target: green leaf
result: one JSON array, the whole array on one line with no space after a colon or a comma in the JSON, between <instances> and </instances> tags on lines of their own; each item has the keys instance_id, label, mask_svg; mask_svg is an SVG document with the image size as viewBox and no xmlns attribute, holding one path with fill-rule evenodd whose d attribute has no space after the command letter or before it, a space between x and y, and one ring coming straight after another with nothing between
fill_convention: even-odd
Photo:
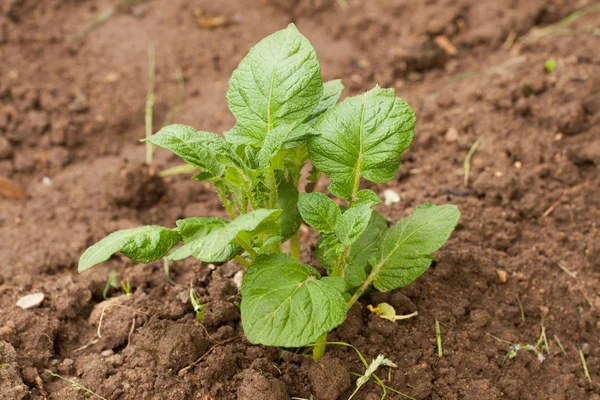
<instances>
[{"instance_id":1,"label":"green leaf","mask_svg":"<svg viewBox=\"0 0 600 400\"><path fill-rule=\"evenodd\" d=\"M382 203L382 201L378 196L376 193L371 190L367 189L359 190L356 196L358 201L361 202L370 202L372 206L377 205Z\"/></svg>"},{"instance_id":2,"label":"green leaf","mask_svg":"<svg viewBox=\"0 0 600 400\"><path fill-rule=\"evenodd\" d=\"M344 84L343 86L341 79L329 81L323 84L323 92L321 97L317 106L310 115L306 118L304 122L309 125L313 126L319 117L328 110L336 104L344 89Z\"/></svg>"},{"instance_id":3,"label":"green leaf","mask_svg":"<svg viewBox=\"0 0 600 400\"><path fill-rule=\"evenodd\" d=\"M207 262L224 262L231 259L236 255L231 253L231 246L237 236L245 233L245 236L252 237L259 233L277 233L279 230L278 219L282 211L278 210L260 209L241 216L222 227L212 230L208 235L197 238L195 236L188 244L192 255L199 260ZM169 258L177 253L176 251Z\"/></svg>"},{"instance_id":4,"label":"green leaf","mask_svg":"<svg viewBox=\"0 0 600 400\"><path fill-rule=\"evenodd\" d=\"M181 240L181 236L177 231L158 226L143 226L136 228L117 231L112 233L87 249L79 259L78 267L78 271L82 272L90 268L95 265L107 260L115 253L119 251L135 262L147 263L162 258Z\"/></svg>"},{"instance_id":5,"label":"green leaf","mask_svg":"<svg viewBox=\"0 0 600 400\"><path fill-rule=\"evenodd\" d=\"M334 234L321 234L318 238L315 247L314 255L318 262L326 269L328 273L331 273L334 267L338 257L343 248L337 239Z\"/></svg>"},{"instance_id":6,"label":"green leaf","mask_svg":"<svg viewBox=\"0 0 600 400\"><path fill-rule=\"evenodd\" d=\"M224 139L212 133L200 131L196 131L194 128L184 125L175 124L164 127L159 132L144 140L153 144L170 150L188 163L195 167L208 172L214 177L220 177L224 172L226 167L219 161L218 156L223 157L229 153L228 145Z\"/></svg>"},{"instance_id":7,"label":"green leaf","mask_svg":"<svg viewBox=\"0 0 600 400\"><path fill-rule=\"evenodd\" d=\"M310 43L297 29L294 24L290 24L286 29L278 31L262 40L252 48L233 73L230 80L227 95L228 105L237 122L236 126L226 134L228 141L238 144L245 144L257 147L261 146L267 133L281 124L291 124L304 121L316 107L323 92L323 87L318 60L314 49Z\"/></svg>"},{"instance_id":8,"label":"green leaf","mask_svg":"<svg viewBox=\"0 0 600 400\"><path fill-rule=\"evenodd\" d=\"M177 229L181 235L184 243L188 242L198 233L206 235L215 228L224 227L229 221L221 218L213 217L192 217L190 218L181 219L176 221Z\"/></svg>"},{"instance_id":9,"label":"green leaf","mask_svg":"<svg viewBox=\"0 0 600 400\"><path fill-rule=\"evenodd\" d=\"M241 306L241 313L245 335L251 343L285 347L299 347L313 342L318 338L341 324L346 317L346 303L340 289L345 286L342 278L319 279L320 275L314 268L300 263L282 254L259 256L245 274L241 290L242 299Z\"/></svg>"},{"instance_id":10,"label":"green leaf","mask_svg":"<svg viewBox=\"0 0 600 400\"><path fill-rule=\"evenodd\" d=\"M339 206L332 200L322 193L316 192L312 193L300 193L299 197L298 206L301 215L304 220L305 221L318 231L324 233L334 233L339 220L341 213Z\"/></svg>"},{"instance_id":11,"label":"green leaf","mask_svg":"<svg viewBox=\"0 0 600 400\"><path fill-rule=\"evenodd\" d=\"M291 132L295 129L296 125L289 125L281 125L267 133L261 148L258 154L258 163L260 168L267 168L270 164L271 158L273 157L278 153L282 146L287 140Z\"/></svg>"},{"instance_id":12,"label":"green leaf","mask_svg":"<svg viewBox=\"0 0 600 400\"><path fill-rule=\"evenodd\" d=\"M336 237L341 244L345 246L348 246L355 242L368 226L372 211L370 202L361 202L343 213L336 226L335 231Z\"/></svg>"},{"instance_id":13,"label":"green leaf","mask_svg":"<svg viewBox=\"0 0 600 400\"><path fill-rule=\"evenodd\" d=\"M372 273L375 277L373 282L376 289L384 292L408 285L420 276L429 266L433 258L432 253L439 249L447 240L459 221L460 213L457 207L453 205L446 205L438 206L427 203L416 208L411 215L401 221L386 232L381 240L381 244L373 258L370 262L373 266Z\"/></svg>"},{"instance_id":14,"label":"green leaf","mask_svg":"<svg viewBox=\"0 0 600 400\"><path fill-rule=\"evenodd\" d=\"M220 218L193 217L175 221L184 243L185 244L169 255L168 259L174 261L181 260L192 256L194 243L209 234L213 231L227 225L230 221ZM224 250L224 257L231 259L241 251L241 247L234 244L229 244Z\"/></svg>"},{"instance_id":15,"label":"green leaf","mask_svg":"<svg viewBox=\"0 0 600 400\"><path fill-rule=\"evenodd\" d=\"M396 97L395 89L384 89L377 87L363 94L346 99L324 114L317 122L314 129L321 134L308 140L309 157L318 170L328 175L332 182L328 189L336 196L349 200L357 192L361 176L375 183L384 183L393 179L399 167L401 154L412 141L416 115L405 101Z\"/></svg>"},{"instance_id":16,"label":"green leaf","mask_svg":"<svg viewBox=\"0 0 600 400\"><path fill-rule=\"evenodd\" d=\"M350 252L346 260L347 266L344 274L344 278L350 287L358 287L366 280L369 266L368 261L375 253L381 242L381 238L388 228L386 219L377 211L373 211L368 226L361 235L352 245Z\"/></svg>"},{"instance_id":17,"label":"green leaf","mask_svg":"<svg viewBox=\"0 0 600 400\"><path fill-rule=\"evenodd\" d=\"M278 186L278 207L283 210L279 220L281 235L285 238L289 238L298 231L302 223L302 218L299 213L298 206L299 193L295 185L287 179L283 179Z\"/></svg>"}]
</instances>

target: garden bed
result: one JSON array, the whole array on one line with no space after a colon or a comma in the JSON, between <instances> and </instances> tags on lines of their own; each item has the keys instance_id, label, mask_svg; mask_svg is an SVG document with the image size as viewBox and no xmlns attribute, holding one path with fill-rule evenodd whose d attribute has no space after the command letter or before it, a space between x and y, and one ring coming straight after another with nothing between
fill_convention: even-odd
<instances>
[{"instance_id":1,"label":"garden bed","mask_svg":"<svg viewBox=\"0 0 600 400\"><path fill-rule=\"evenodd\" d=\"M212 189L183 175L159 178L157 172L180 162L160 149L151 169L144 166L144 119L148 42L156 48L156 129L178 98L177 69L183 72L186 95L173 121L220 133L234 124L224 99L229 76L252 44L293 21L317 49L324 80L341 78L346 86L343 98L376 86L392 87L415 109L417 120L413 145L405 152L398 178L386 185L365 185L381 195L388 188L400 194L400 202L376 207L390 221L398 221L423 202L458 204L463 217L448 243L437 253L432 267L417 281L401 290L364 296L351 310L345 323L327 338L356 346L369 361L382 353L399 366L378 372L387 385L418 399L600 399L600 53L600 9L584 8L569 25L561 19L593 2L531 1L516 6L495 1L430 2L342 1L196 1L147 1L119 11L79 40L66 40L113 3L109 1L9 1L0 8L0 175L22 188L25 198L13 187L0 198L0 399L74 399L83 397L71 384L47 374L46 369L75 380L106 399L286 399L293 397L331 400L348 398L355 386L351 372L365 372L354 349L331 344L318 364L302 351L253 346L243 337L238 306L240 299L234 276L243 268L232 262L217 266L188 260L169 264L171 284L160 261L142 266L119 256L80 275L75 264L86 247L113 231L148 224L169 226L180 217L227 215ZM366 307L386 301L404 315L418 310L418 317L396 322L382 320ZM41 306L26 311L14 306L23 295L37 292L46 294ZM302 261L313 265L314 230L304 227ZM190 285L199 293L206 317L199 323L188 298ZM103 292L112 269L118 270L117 281L130 282L130 297L119 287ZM353 399L380 399L382 389L371 381ZM471 159L469 181L466 186L464 160L480 137ZM525 346L537 344L543 329L548 345L529 352ZM441 351L436 341L436 319L440 325ZM592 383L585 376L582 355Z\"/></svg>"}]
</instances>

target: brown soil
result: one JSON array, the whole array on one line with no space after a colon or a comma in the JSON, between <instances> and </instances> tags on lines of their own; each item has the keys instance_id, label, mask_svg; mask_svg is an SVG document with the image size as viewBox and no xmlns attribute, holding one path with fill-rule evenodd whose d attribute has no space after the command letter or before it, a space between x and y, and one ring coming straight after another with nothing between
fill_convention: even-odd
<instances>
[{"instance_id":1,"label":"brown soil","mask_svg":"<svg viewBox=\"0 0 600 400\"><path fill-rule=\"evenodd\" d=\"M0 399L83 399L70 384L45 373L46 368L76 380L107 399L287 399L297 397L324 400L346 399L355 387L349 371L364 371L353 349L331 345L319 364L300 353L250 345L242 336L234 280L239 265L210 266L189 260L170 265L175 287L169 284L161 263L137 266L120 256L79 276L74 264L85 248L111 231L150 223L171 226L178 217L226 215L210 189L181 175L163 180L141 165L144 158L143 136L148 42L155 43L157 57L156 122L162 121L177 96L176 68L184 72L187 95L174 121L219 133L234 124L224 102L229 74L254 43L293 20L316 46L325 79L342 78L348 95L379 85L394 87L418 112L415 141L406 155L397 180L374 190L396 189L402 201L378 210L391 220L398 220L423 201L458 204L464 216L448 244L437 253L435 265L415 284L388 294L371 293L352 309L345 323L328 337L354 344L369 360L382 353L398 364L398 369L379 371L387 384L418 399L600 399L600 35L600 11L591 12L563 29L539 31L592 1L536 0L519 2L506 0L350 1L310 0L148 1L119 12L79 42L66 39L115 1L5 0L0 7L0 174L25 190L25 200L14 186L0 194ZM402 314L418 310L418 317L394 323L375 317L365 306L387 300ZM542 362L525 349L503 363L511 343L536 344L543 325L550 348ZM124 297L122 289L112 289L107 303L102 295L110 269L118 269L118 280L130 279L133 295ZM463 185L463 161L471 145L483 134L483 142L473 157L470 187ZM192 10L198 6L207 17L224 15L229 23L209 30L200 26ZM25 311L14 305L22 295L41 291L47 296L40 307ZM188 298L190 282L206 305L204 322L197 322ZM381 389L369 382L354 399L379 400ZM154 168L160 169L178 164L173 156L159 150ZM440 320L444 357L437 357L434 320ZM583 350L593 385L586 379L578 352ZM546 74L543 63L552 56L557 69ZM195 367L179 371L212 349ZM97 329L102 309L105 313L99 339ZM302 255L311 263L310 248Z\"/></svg>"}]
</instances>

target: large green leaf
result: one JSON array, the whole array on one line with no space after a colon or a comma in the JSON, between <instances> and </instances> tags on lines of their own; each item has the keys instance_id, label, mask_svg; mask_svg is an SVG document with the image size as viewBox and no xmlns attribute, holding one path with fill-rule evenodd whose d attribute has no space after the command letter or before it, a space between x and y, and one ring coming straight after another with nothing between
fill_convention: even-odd
<instances>
[{"instance_id":1,"label":"large green leaf","mask_svg":"<svg viewBox=\"0 0 600 400\"><path fill-rule=\"evenodd\" d=\"M226 134L228 141L239 144L247 144L257 147L261 146L267 133L281 124L291 124L302 121L311 114L319 102L323 91L320 69L315 50L307 39L299 32L293 23L286 28L267 37L254 46L232 74L227 95L228 105L237 122L236 126Z\"/></svg>"},{"instance_id":2,"label":"large green leaf","mask_svg":"<svg viewBox=\"0 0 600 400\"><path fill-rule=\"evenodd\" d=\"M368 261L377 250L381 242L381 238L386 231L388 227L386 219L377 211L373 211L368 225L366 229L356 241L352 244L350 252L346 260L347 266L344 274L344 278L350 287L358 287L366 280L369 266Z\"/></svg>"},{"instance_id":3,"label":"large green leaf","mask_svg":"<svg viewBox=\"0 0 600 400\"><path fill-rule=\"evenodd\" d=\"M185 244L169 255L169 260L181 260L192 256L193 250L194 242L229 223L229 221L221 218L192 217L175 221L184 243ZM223 250L224 257L230 259L240 252L241 248L235 244L230 244Z\"/></svg>"},{"instance_id":4,"label":"large green leaf","mask_svg":"<svg viewBox=\"0 0 600 400\"><path fill-rule=\"evenodd\" d=\"M382 291L388 291L405 286L417 279L429 266L433 258L432 253L439 249L447 240L459 221L460 213L457 207L453 205L446 205L438 206L427 203L416 208L411 215L401 221L386 232L381 240L381 244L370 262L372 266L372 273L375 277L373 282L376 289Z\"/></svg>"},{"instance_id":5,"label":"large green leaf","mask_svg":"<svg viewBox=\"0 0 600 400\"><path fill-rule=\"evenodd\" d=\"M321 135L310 138L308 142L309 156L316 168L329 176L332 182L328 189L336 196L349 200L357 191L361 176L373 182L384 183L393 179L399 167L401 154L412 141L415 122L415 113L405 101L396 97L395 89L384 89L377 87L363 94L346 99L319 118L313 129Z\"/></svg>"},{"instance_id":6,"label":"large green leaf","mask_svg":"<svg viewBox=\"0 0 600 400\"><path fill-rule=\"evenodd\" d=\"M214 177L219 177L224 173L226 166L218 159L228 156L230 152L227 144L224 139L212 133L200 131L186 125L174 124L165 127L155 134L145 140L153 144L170 150L188 163L200 169L208 172Z\"/></svg>"},{"instance_id":7,"label":"large green leaf","mask_svg":"<svg viewBox=\"0 0 600 400\"><path fill-rule=\"evenodd\" d=\"M110 234L87 249L79 259L78 270L80 272L84 271L99 263L106 261L115 253L119 251L132 260L138 262L147 263L164 257L181 239L179 232L158 226L143 226L136 228L117 231Z\"/></svg>"},{"instance_id":8,"label":"large green leaf","mask_svg":"<svg viewBox=\"0 0 600 400\"><path fill-rule=\"evenodd\" d=\"M316 192L311 193L300 193L298 204L299 211L303 219L314 228L318 231L324 233L331 233L335 232L338 221L341 216L341 212L339 206L332 200L322 193Z\"/></svg>"},{"instance_id":9,"label":"large green leaf","mask_svg":"<svg viewBox=\"0 0 600 400\"><path fill-rule=\"evenodd\" d=\"M278 219L282 211L278 210L260 209L244 215L219 228L213 230L206 236L195 237L186 244L189 248L192 255L199 260L207 262L224 262L231 259L236 255L231 253L231 246L238 235L243 235L245 237L251 237L259 233L277 233L279 229ZM168 258L174 257L179 260L180 255L175 252Z\"/></svg>"},{"instance_id":10,"label":"large green leaf","mask_svg":"<svg viewBox=\"0 0 600 400\"><path fill-rule=\"evenodd\" d=\"M348 246L355 242L368 226L372 210L370 201L362 202L345 211L340 218L336 226L335 232L337 240L344 246Z\"/></svg>"},{"instance_id":11,"label":"large green leaf","mask_svg":"<svg viewBox=\"0 0 600 400\"><path fill-rule=\"evenodd\" d=\"M298 231L302 223L302 219L298 209L298 202L299 194L295 185L287 179L282 179L278 186L278 207L283 210L279 220L281 236L284 238L288 238Z\"/></svg>"},{"instance_id":12,"label":"large green leaf","mask_svg":"<svg viewBox=\"0 0 600 400\"><path fill-rule=\"evenodd\" d=\"M242 299L241 306L241 313L245 335L251 343L285 347L297 347L312 343L318 338L338 326L344 321L346 313L346 303L341 292L346 288L342 278L320 278L319 274L314 268L300 263L282 254L260 256L245 274L241 290Z\"/></svg>"},{"instance_id":13,"label":"large green leaf","mask_svg":"<svg viewBox=\"0 0 600 400\"><path fill-rule=\"evenodd\" d=\"M316 108L312 112L305 120L305 123L309 125L309 126L313 126L319 117L329 109L336 104L344 89L344 84L343 86L341 79L329 81L323 84L323 92L318 104Z\"/></svg>"}]
</instances>

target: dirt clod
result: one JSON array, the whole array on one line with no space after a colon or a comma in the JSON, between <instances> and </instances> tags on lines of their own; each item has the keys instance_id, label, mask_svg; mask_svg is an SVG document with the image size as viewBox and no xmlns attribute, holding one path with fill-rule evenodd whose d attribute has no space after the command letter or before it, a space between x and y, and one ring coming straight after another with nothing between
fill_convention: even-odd
<instances>
[{"instance_id":1,"label":"dirt clod","mask_svg":"<svg viewBox=\"0 0 600 400\"><path fill-rule=\"evenodd\" d=\"M266 377L258 371L250 369L245 374L237 393L237 398L241 400L270 399L277 400L289 400L290 398L287 393L285 386L282 382L277 379Z\"/></svg>"},{"instance_id":2,"label":"dirt clod","mask_svg":"<svg viewBox=\"0 0 600 400\"><path fill-rule=\"evenodd\" d=\"M325 355L316 363L312 363L308 368L308 375L310 382L315 394L316 400L335 400L351 386L350 374L347 365L343 363L338 359L333 358L329 355Z\"/></svg>"},{"instance_id":3,"label":"dirt clod","mask_svg":"<svg viewBox=\"0 0 600 400\"><path fill-rule=\"evenodd\" d=\"M133 345L145 352L156 360L158 366L162 369L168 369L179 370L188 365L208 350L212 343L207 339L205 331L198 326L193 324L179 324L169 320L162 320L152 319L147 325L139 329L138 333L134 336Z\"/></svg>"}]
</instances>

